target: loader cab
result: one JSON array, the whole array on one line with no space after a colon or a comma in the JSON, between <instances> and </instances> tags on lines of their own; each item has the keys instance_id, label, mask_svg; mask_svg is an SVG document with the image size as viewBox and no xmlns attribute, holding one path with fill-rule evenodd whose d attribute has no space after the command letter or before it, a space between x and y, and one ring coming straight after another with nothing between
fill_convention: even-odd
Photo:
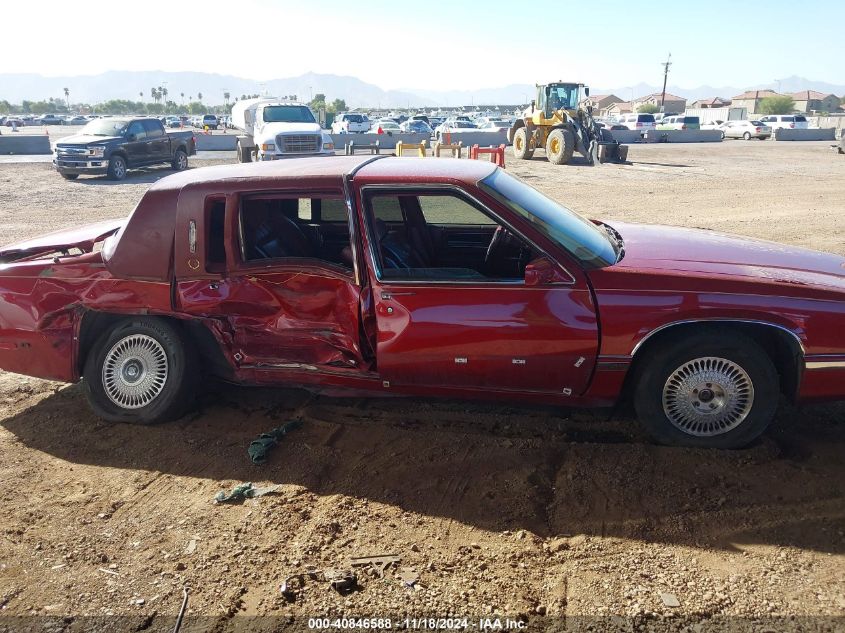
<instances>
[{"instance_id":1,"label":"loader cab","mask_svg":"<svg viewBox=\"0 0 845 633\"><path fill-rule=\"evenodd\" d=\"M562 109L569 110L577 110L580 99L581 88L585 91L585 95L589 94L588 89L581 84L565 83L552 83L554 84L540 85L537 86L537 95L536 106L543 114L545 118L551 119L555 112Z\"/></svg>"}]
</instances>

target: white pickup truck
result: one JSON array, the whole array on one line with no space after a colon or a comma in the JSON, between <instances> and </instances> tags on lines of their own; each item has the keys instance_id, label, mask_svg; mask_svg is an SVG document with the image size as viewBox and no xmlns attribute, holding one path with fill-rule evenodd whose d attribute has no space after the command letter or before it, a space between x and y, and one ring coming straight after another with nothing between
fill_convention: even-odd
<instances>
[{"instance_id":1,"label":"white pickup truck","mask_svg":"<svg viewBox=\"0 0 845 633\"><path fill-rule=\"evenodd\" d=\"M233 106L231 116L232 125L245 133L237 137L238 162L243 162L274 160L283 158L334 154L334 146L331 136L319 126L312 111L305 104L273 98L258 98L239 101Z\"/></svg>"}]
</instances>

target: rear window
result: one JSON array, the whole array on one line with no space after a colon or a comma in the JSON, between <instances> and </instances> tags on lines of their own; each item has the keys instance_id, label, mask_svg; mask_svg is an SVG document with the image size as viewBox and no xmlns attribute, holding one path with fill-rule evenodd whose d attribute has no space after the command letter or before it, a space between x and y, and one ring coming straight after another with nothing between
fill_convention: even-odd
<instances>
[{"instance_id":1,"label":"rear window","mask_svg":"<svg viewBox=\"0 0 845 633\"><path fill-rule=\"evenodd\" d=\"M807 121L806 117L802 116L795 116L794 119L795 122L805 122Z\"/></svg>"},{"instance_id":2,"label":"rear window","mask_svg":"<svg viewBox=\"0 0 845 633\"><path fill-rule=\"evenodd\" d=\"M751 124L755 126L760 126L764 124L760 121L754 120L755 121L750 121Z\"/></svg>"},{"instance_id":3,"label":"rear window","mask_svg":"<svg viewBox=\"0 0 845 633\"><path fill-rule=\"evenodd\" d=\"M696 124L700 123L700 121L699 117L684 117L683 122L686 124Z\"/></svg>"},{"instance_id":4,"label":"rear window","mask_svg":"<svg viewBox=\"0 0 845 633\"><path fill-rule=\"evenodd\" d=\"M344 115L345 120L352 122L359 123L363 122L363 118L361 115L357 114L346 114L348 115Z\"/></svg>"},{"instance_id":5,"label":"rear window","mask_svg":"<svg viewBox=\"0 0 845 633\"><path fill-rule=\"evenodd\" d=\"M655 122L655 117L651 114L641 114L637 115L637 122L644 122L651 123Z\"/></svg>"}]
</instances>

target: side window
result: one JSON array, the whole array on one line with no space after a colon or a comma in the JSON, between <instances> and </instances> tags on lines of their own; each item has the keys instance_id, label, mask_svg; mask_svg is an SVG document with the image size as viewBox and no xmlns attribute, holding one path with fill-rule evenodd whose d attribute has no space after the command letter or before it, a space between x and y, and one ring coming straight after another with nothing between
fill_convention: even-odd
<instances>
[{"instance_id":1,"label":"side window","mask_svg":"<svg viewBox=\"0 0 845 633\"><path fill-rule=\"evenodd\" d=\"M225 240L225 198L211 198L206 201L205 218L206 234L205 238L206 250L206 271L211 272L225 272L226 263Z\"/></svg>"},{"instance_id":2,"label":"side window","mask_svg":"<svg viewBox=\"0 0 845 633\"><path fill-rule=\"evenodd\" d=\"M127 131L127 134L135 135L135 140L143 140L146 136L144 128L141 121L135 121L130 124Z\"/></svg>"},{"instance_id":3,"label":"side window","mask_svg":"<svg viewBox=\"0 0 845 633\"><path fill-rule=\"evenodd\" d=\"M351 270L352 264L347 207L340 197L316 197L267 194L252 195L241 198L239 219L242 257L247 262L293 258L309 258L323 261ZM330 215L336 219L327 220L324 215Z\"/></svg>"},{"instance_id":4,"label":"side window","mask_svg":"<svg viewBox=\"0 0 845 633\"><path fill-rule=\"evenodd\" d=\"M473 206L459 197L447 195L427 195L419 197L419 204L426 223L432 225L455 225L496 226L496 222Z\"/></svg>"},{"instance_id":5,"label":"side window","mask_svg":"<svg viewBox=\"0 0 845 633\"><path fill-rule=\"evenodd\" d=\"M377 263L379 278L385 281L440 282L470 282L521 283L524 279L525 265L538 255L526 241L510 232L484 209L459 193L410 190L406 192L366 192L365 199L370 244Z\"/></svg>"},{"instance_id":6,"label":"side window","mask_svg":"<svg viewBox=\"0 0 845 633\"><path fill-rule=\"evenodd\" d=\"M160 137L164 135L161 124L157 121L151 120L146 120L142 122L147 138L155 138Z\"/></svg>"}]
</instances>

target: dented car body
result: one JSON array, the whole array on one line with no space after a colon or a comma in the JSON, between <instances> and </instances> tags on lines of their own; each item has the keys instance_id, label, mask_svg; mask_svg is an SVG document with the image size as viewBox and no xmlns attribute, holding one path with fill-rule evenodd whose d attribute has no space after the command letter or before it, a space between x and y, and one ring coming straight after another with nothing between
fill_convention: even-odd
<instances>
[{"instance_id":1,"label":"dented car body","mask_svg":"<svg viewBox=\"0 0 845 633\"><path fill-rule=\"evenodd\" d=\"M0 249L0 368L70 383L83 379L96 413L110 419L147 423L175 416L188 406L202 374L241 384L299 386L323 392L497 399L586 406L609 406L630 394L641 420L659 441L700 446L740 446L756 438L771 420L780 394L799 402L845 398L845 259L839 256L697 230L586 221L499 169L480 161L398 159L386 157L340 157L204 168L168 176L152 186L128 219L68 230Z\"/></svg>"}]
</instances>

